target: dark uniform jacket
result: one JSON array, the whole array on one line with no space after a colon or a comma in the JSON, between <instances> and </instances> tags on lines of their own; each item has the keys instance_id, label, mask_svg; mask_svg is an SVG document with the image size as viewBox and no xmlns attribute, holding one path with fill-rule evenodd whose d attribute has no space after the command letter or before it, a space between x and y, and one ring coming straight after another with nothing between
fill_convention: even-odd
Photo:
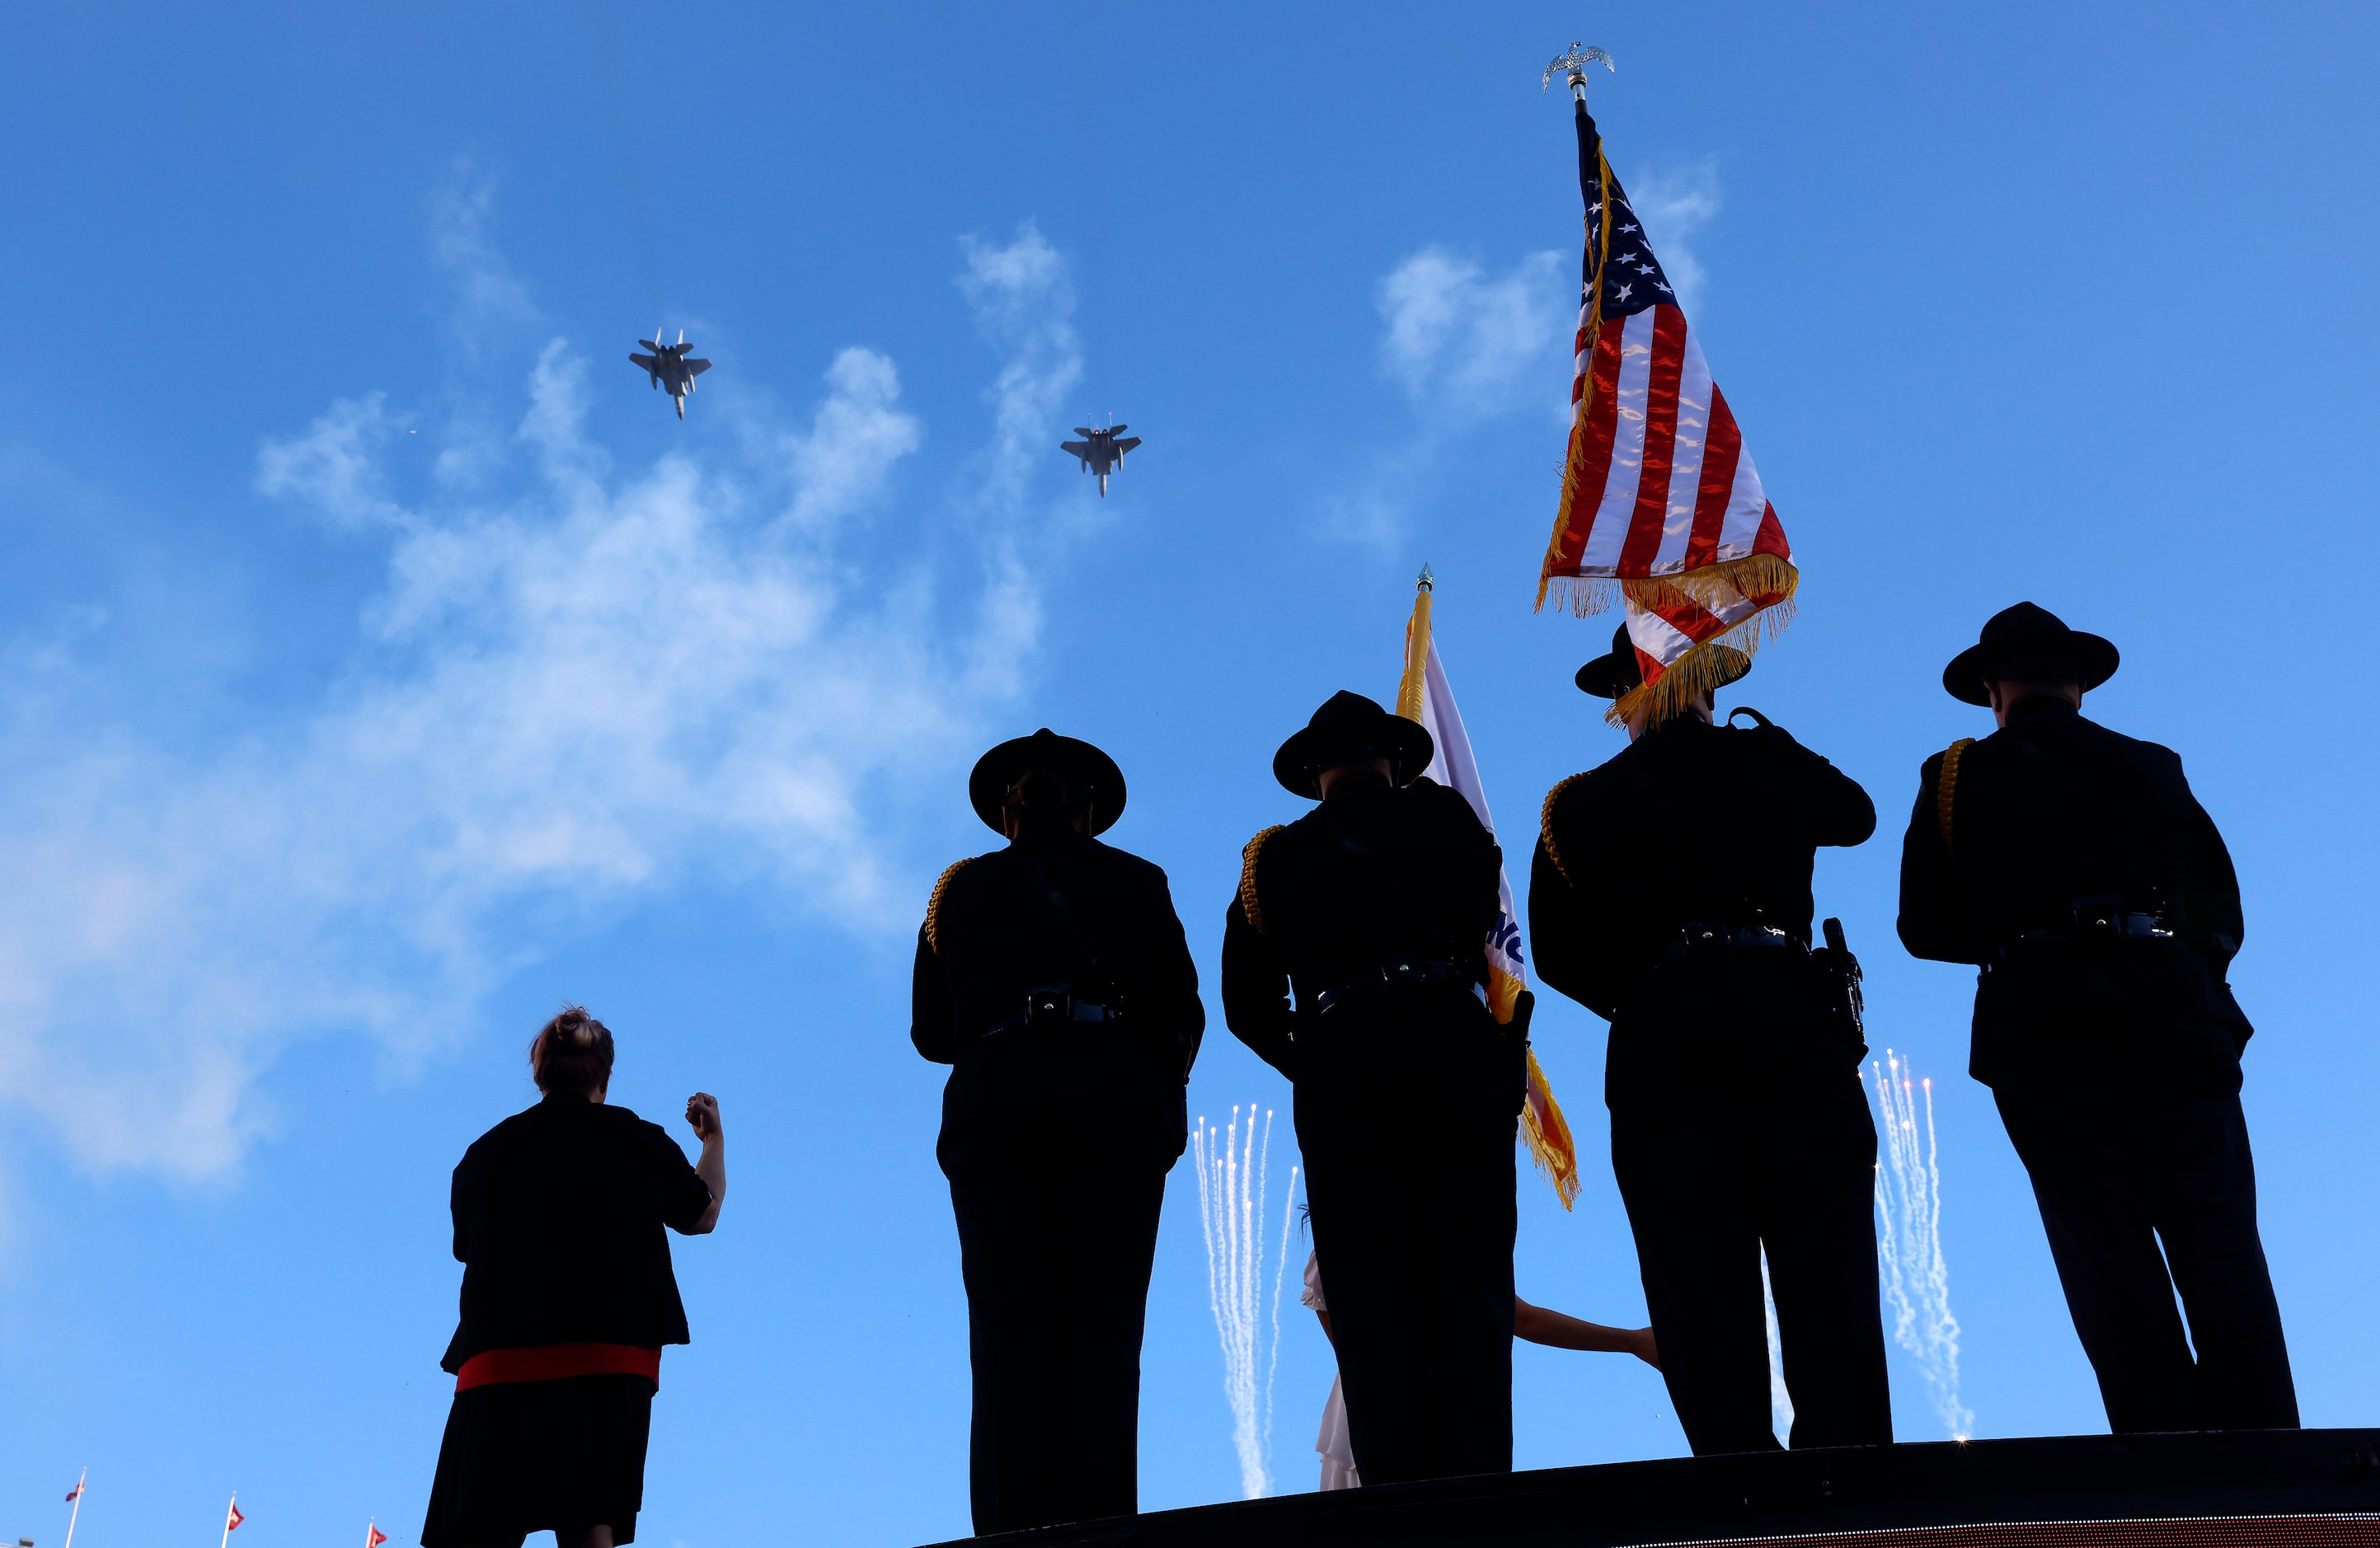
<instances>
[{"instance_id":1,"label":"dark uniform jacket","mask_svg":"<svg viewBox=\"0 0 2380 1548\"><path fill-rule=\"evenodd\" d=\"M1558 786L1548 795L1533 864L1528 906L1538 974L1544 982L1608 1019L1619 1019L1691 920L1781 928L1806 948L1811 939L1815 847L1859 845L1875 830L1875 808L1861 786L1775 725L1733 730L1682 715L1652 728L1609 761Z\"/></svg>"},{"instance_id":2,"label":"dark uniform jacket","mask_svg":"<svg viewBox=\"0 0 2380 1548\"><path fill-rule=\"evenodd\" d=\"M2147 1074L2237 1088L2237 1055L2252 1031L2223 976L2244 935L2234 866L2216 826L2192 795L2176 753L2095 724L2061 698L2036 695L2018 701L2001 731L1961 747L1949 796L1949 840L1944 840L1943 753L1927 758L1903 848L1899 932L1912 955L1980 966L1970 1071L1983 1082L2065 1078L2077 1058L2118 1057ZM2076 908L2153 916L2170 935L2091 939L2076 931Z\"/></svg>"},{"instance_id":3,"label":"dark uniform jacket","mask_svg":"<svg viewBox=\"0 0 2380 1548\"><path fill-rule=\"evenodd\" d=\"M485 1349L597 1341L649 1348L690 1341L664 1228L688 1231L710 1207L711 1192L668 1133L628 1109L557 1093L495 1126L469 1147L452 1176L453 1255L465 1264L458 1327L442 1363L450 1373Z\"/></svg>"},{"instance_id":4,"label":"dark uniform jacket","mask_svg":"<svg viewBox=\"0 0 2380 1548\"><path fill-rule=\"evenodd\" d=\"M1338 985L1403 963L1450 963L1451 987L1459 993L1486 981L1485 941L1500 917L1500 852L1462 793L1423 778L1399 790L1375 778L1341 780L1316 808L1293 823L1258 834L1244 855L1243 886L1228 911L1222 959L1222 996L1232 1033L1284 1074L1296 1079L1291 988L1302 1008ZM1493 1017L1472 1000L1492 1028Z\"/></svg>"},{"instance_id":5,"label":"dark uniform jacket","mask_svg":"<svg viewBox=\"0 0 2380 1548\"><path fill-rule=\"evenodd\" d=\"M1111 1123L1153 1144L1170 1161L1185 1144L1184 1087L1206 1024L1196 970L1161 868L1069 828L1028 831L1007 847L953 865L938 883L918 938L913 975L913 1044L927 1059L954 1066L944 1097L943 1154L966 1131L983 1134L1040 1114ZM1120 1020L1049 1031L1039 1027L986 1031L1025 1008L1028 988L1070 984L1076 998L1120 1012ZM1048 895L1050 887L1064 898L1071 924Z\"/></svg>"}]
</instances>

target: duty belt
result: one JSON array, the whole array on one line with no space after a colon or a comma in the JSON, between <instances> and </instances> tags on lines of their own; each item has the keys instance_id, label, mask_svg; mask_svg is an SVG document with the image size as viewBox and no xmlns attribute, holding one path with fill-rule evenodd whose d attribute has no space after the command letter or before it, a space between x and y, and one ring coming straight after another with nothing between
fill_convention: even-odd
<instances>
[{"instance_id":1,"label":"duty belt","mask_svg":"<svg viewBox=\"0 0 2380 1548\"><path fill-rule=\"evenodd\" d=\"M1309 1005L1316 1014L1325 1014L1341 1003L1389 989L1439 985L1456 980L1454 965L1446 960L1383 959L1373 973L1352 975L1315 994Z\"/></svg>"},{"instance_id":2,"label":"duty belt","mask_svg":"<svg viewBox=\"0 0 2380 1548\"><path fill-rule=\"evenodd\" d=\"M1026 991L1025 1008L986 1027L982 1034L986 1036L1022 1027L1082 1023L1102 1023L1120 1019L1121 1009L1077 998L1070 983L1034 986Z\"/></svg>"},{"instance_id":3,"label":"duty belt","mask_svg":"<svg viewBox=\"0 0 2380 1548\"><path fill-rule=\"evenodd\" d=\"M2025 946L2055 946L2096 939L2172 937L2176 933L2160 913L2126 909L2117 895L2077 895L2068 901L2069 923L2019 932L2014 944Z\"/></svg>"},{"instance_id":4,"label":"duty belt","mask_svg":"<svg viewBox=\"0 0 2380 1548\"><path fill-rule=\"evenodd\" d=\"M1677 937L1666 945L1657 961L1663 965L1702 955L1738 949L1808 949L1803 942L1779 927L1756 925L1732 925L1718 921L1694 920L1682 926Z\"/></svg>"}]
</instances>

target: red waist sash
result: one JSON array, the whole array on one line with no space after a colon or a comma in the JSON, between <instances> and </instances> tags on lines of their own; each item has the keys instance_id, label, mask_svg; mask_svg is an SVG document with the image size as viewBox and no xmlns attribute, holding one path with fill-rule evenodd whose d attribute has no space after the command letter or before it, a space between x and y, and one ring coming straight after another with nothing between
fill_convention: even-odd
<instances>
[{"instance_id":1,"label":"red waist sash","mask_svg":"<svg viewBox=\"0 0 2380 1548\"><path fill-rule=\"evenodd\" d=\"M465 1361L456 1377L456 1393L485 1385L545 1381L593 1374L624 1374L646 1376L657 1388L662 1349L605 1343L573 1343L485 1350Z\"/></svg>"}]
</instances>

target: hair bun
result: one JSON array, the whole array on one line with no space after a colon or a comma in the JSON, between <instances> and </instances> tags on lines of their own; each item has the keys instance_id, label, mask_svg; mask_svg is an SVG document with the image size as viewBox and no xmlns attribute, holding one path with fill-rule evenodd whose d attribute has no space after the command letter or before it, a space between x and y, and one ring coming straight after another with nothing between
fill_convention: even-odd
<instances>
[{"instance_id":1,"label":"hair bun","mask_svg":"<svg viewBox=\"0 0 2380 1548\"><path fill-rule=\"evenodd\" d=\"M606 1089L613 1060L613 1041L610 1031L582 1006L569 1005L551 1020L533 1039L529 1051L533 1074L540 1090L550 1093L560 1091L589 1095Z\"/></svg>"}]
</instances>

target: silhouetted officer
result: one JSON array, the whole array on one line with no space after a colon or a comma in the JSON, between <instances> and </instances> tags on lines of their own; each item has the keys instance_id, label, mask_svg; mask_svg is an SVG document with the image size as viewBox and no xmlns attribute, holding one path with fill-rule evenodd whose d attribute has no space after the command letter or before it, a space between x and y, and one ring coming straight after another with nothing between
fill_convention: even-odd
<instances>
[{"instance_id":1,"label":"silhouetted officer","mask_svg":"<svg viewBox=\"0 0 2380 1548\"><path fill-rule=\"evenodd\" d=\"M1224 1010L1232 1032L1291 1080L1317 1252L1329 1279L1334 1335L1355 1459L1366 1484L1510 1470L1515 1119L1524 1094L1524 1042L1483 1004L1485 938L1499 918L1500 851L1462 794L1416 776L1433 756L1429 732L1357 694L1336 694L1276 754L1273 771L1283 787L1321 805L1295 822L1260 833L1245 846L1241 889L1228 911L1222 962Z\"/></svg>"},{"instance_id":2,"label":"silhouetted officer","mask_svg":"<svg viewBox=\"0 0 2380 1548\"><path fill-rule=\"evenodd\" d=\"M1815 848L1863 843L1875 828L1874 806L1860 786L1753 710L1752 729L1714 725L1708 690L1664 720L1639 709L1627 749L1548 792L1533 864L1528 913L1542 980L1610 1021L1606 1084L1615 1174L1629 1214L1665 1381L1694 1453L1774 1449L1760 1260L1766 1251L1793 1409L1795 1447L1888 1443L1892 1436L1872 1224L1876 1140L1858 1068L1864 1051L1837 954L1810 950ZM1609 655L1589 661L1575 677L1581 690L1615 700L1641 684L1641 668L1623 624ZM1722 648L1718 687L1749 671L1748 657Z\"/></svg>"},{"instance_id":3,"label":"silhouetted officer","mask_svg":"<svg viewBox=\"0 0 2380 1548\"><path fill-rule=\"evenodd\" d=\"M2224 977L2244 933L2237 879L2228 851L2169 749L2119 734L2079 715L2081 697L2117 671L2117 647L2027 602L1998 613L1943 674L1953 697L1993 709L2001 730L1927 758L1903 849L1899 933L1913 955L1978 966L1970 1073L1989 1086L2032 1180L2070 1308L2115 1431L2294 1427L2299 1418L2282 1328L2257 1230L2252 1161L2240 1101L2240 1055L2252 1032ZM2177 1286L2189 1320L2188 1338L2174 1301Z\"/></svg>"},{"instance_id":4,"label":"silhouetted officer","mask_svg":"<svg viewBox=\"0 0 2380 1548\"><path fill-rule=\"evenodd\" d=\"M972 1518L978 1534L1135 1512L1139 1348L1165 1177L1185 1144L1184 1086L1204 1027L1195 968L1160 869L1095 840L1123 811L1126 786L1116 765L1094 745L1044 731L991 748L973 769L968 795L979 817L1011 840L1007 848L951 865L937 883L918 940L913 984L913 1042L926 1058L952 1065L937 1155L951 1185L968 1300L975 1406L971 1446Z\"/></svg>"}]
</instances>

